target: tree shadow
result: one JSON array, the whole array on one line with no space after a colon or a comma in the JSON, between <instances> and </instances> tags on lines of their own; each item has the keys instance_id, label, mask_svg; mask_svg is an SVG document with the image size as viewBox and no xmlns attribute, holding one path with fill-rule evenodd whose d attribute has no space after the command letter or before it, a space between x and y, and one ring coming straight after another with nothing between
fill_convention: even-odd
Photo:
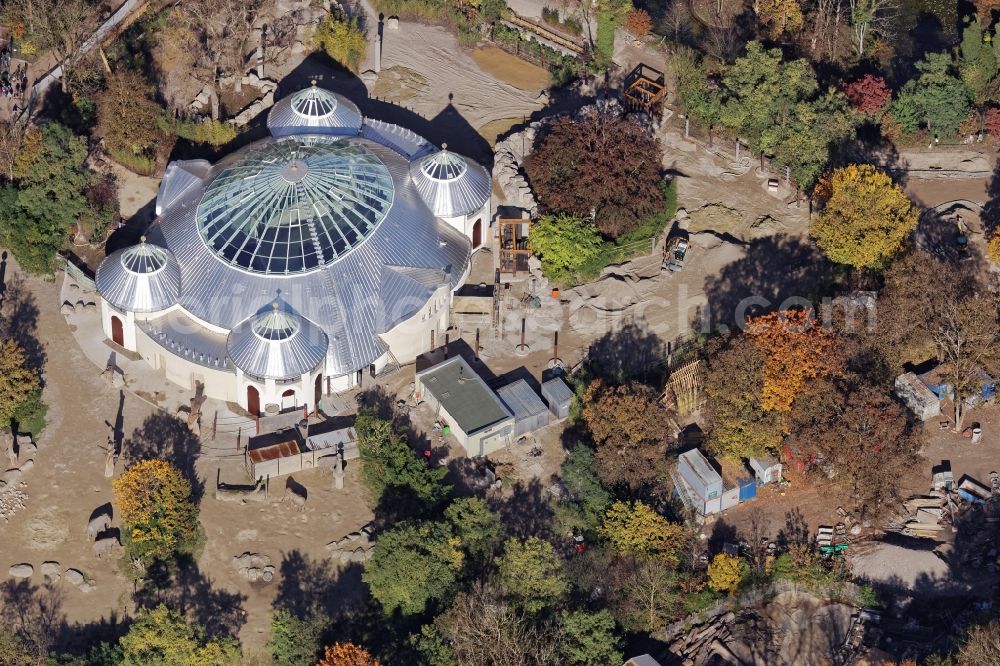
<instances>
[{"instance_id":1,"label":"tree shadow","mask_svg":"<svg viewBox=\"0 0 1000 666\"><path fill-rule=\"evenodd\" d=\"M809 526L800 510L796 508L785 513L785 525L779 530L775 540L776 545L779 552L786 552L791 546L807 546L811 542L812 536Z\"/></svg>"},{"instance_id":2,"label":"tree shadow","mask_svg":"<svg viewBox=\"0 0 1000 666\"><path fill-rule=\"evenodd\" d=\"M6 276L4 285L2 307L0 307L0 339L11 339L22 349L28 366L41 373L46 359L45 348L38 335L39 310L35 297L28 288L22 275L16 273L12 276Z\"/></svg>"},{"instance_id":3,"label":"tree shadow","mask_svg":"<svg viewBox=\"0 0 1000 666\"><path fill-rule=\"evenodd\" d=\"M146 583L133 596L138 607L153 608L162 603L175 610L190 617L193 621L203 626L208 637L236 637L245 622L244 602L248 599L246 594L234 593L215 587L211 578L201 571L196 561L189 556L183 556L170 566L159 562L149 569Z\"/></svg>"},{"instance_id":4,"label":"tree shadow","mask_svg":"<svg viewBox=\"0 0 1000 666\"><path fill-rule=\"evenodd\" d=\"M142 425L134 431L131 437L124 443L123 450L129 465L141 460L152 459L163 459L168 461L179 469L192 486L192 495L195 502L199 502L204 492L204 480L199 477L195 468L196 461L200 454L201 447L199 439L188 427L185 422L173 416L158 412L146 418Z\"/></svg>"},{"instance_id":5,"label":"tree shadow","mask_svg":"<svg viewBox=\"0 0 1000 666\"><path fill-rule=\"evenodd\" d=\"M27 641L38 657L44 657L50 648L55 646L53 638L65 621L62 609L64 594L57 588L50 586L39 586L23 580L9 580L0 585L0 619L5 627L11 628Z\"/></svg>"},{"instance_id":6,"label":"tree shadow","mask_svg":"<svg viewBox=\"0 0 1000 666\"><path fill-rule=\"evenodd\" d=\"M937 209L929 208L921 213L914 236L916 246L950 268L959 269L965 272L978 273L984 268L985 259L979 246L985 245L987 223L985 213L981 216L963 206L956 205L945 207L940 205ZM959 225L958 219L969 228L969 233L963 233ZM960 236L965 238L965 244L959 242ZM980 243L973 242L978 236ZM981 220L978 224L977 217Z\"/></svg>"},{"instance_id":7,"label":"tree shadow","mask_svg":"<svg viewBox=\"0 0 1000 666\"><path fill-rule=\"evenodd\" d=\"M520 480L515 483L509 496L505 498L496 497L489 500L490 508L499 513L508 535L524 539L533 536L545 539L551 537L554 515L547 491L536 477L526 484Z\"/></svg>"},{"instance_id":8,"label":"tree shadow","mask_svg":"<svg viewBox=\"0 0 1000 666\"><path fill-rule=\"evenodd\" d=\"M633 323L629 323L616 330L608 332L592 343L588 349L583 368L584 375L616 384L636 380L656 385L662 382L664 375L667 347L659 336L644 329Z\"/></svg>"},{"instance_id":9,"label":"tree shadow","mask_svg":"<svg viewBox=\"0 0 1000 666\"><path fill-rule=\"evenodd\" d=\"M984 229L990 237L1000 226L1000 162L994 169L987 191L987 200L984 205L981 217Z\"/></svg>"},{"instance_id":10,"label":"tree shadow","mask_svg":"<svg viewBox=\"0 0 1000 666\"><path fill-rule=\"evenodd\" d=\"M708 553L713 554L723 552L726 547L734 544L738 544L739 536L736 526L729 524L724 518L720 518L714 525L710 536L708 540Z\"/></svg>"},{"instance_id":11,"label":"tree shadow","mask_svg":"<svg viewBox=\"0 0 1000 666\"><path fill-rule=\"evenodd\" d=\"M314 559L296 549L284 554L279 569L279 581L278 590L272 605L273 610L283 610L300 619L306 619L318 613L324 615L332 620L355 609L367 599L367 587L360 578L364 567L357 563L352 563L338 569L330 559Z\"/></svg>"},{"instance_id":12,"label":"tree shadow","mask_svg":"<svg viewBox=\"0 0 1000 666\"><path fill-rule=\"evenodd\" d=\"M829 294L837 276L836 268L817 248L800 238L780 234L750 241L743 257L727 265L716 275L710 275L705 279L704 289L708 304L696 313L694 327L706 334L716 328L727 331L731 326L743 327L747 316L764 313L796 305L815 304L821 297Z\"/></svg>"}]
</instances>

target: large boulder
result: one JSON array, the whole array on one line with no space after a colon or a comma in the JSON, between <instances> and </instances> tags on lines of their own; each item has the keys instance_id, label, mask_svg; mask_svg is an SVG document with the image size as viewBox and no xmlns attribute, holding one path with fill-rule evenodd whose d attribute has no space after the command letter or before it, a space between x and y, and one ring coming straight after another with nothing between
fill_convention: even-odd
<instances>
[{"instance_id":1,"label":"large boulder","mask_svg":"<svg viewBox=\"0 0 1000 666\"><path fill-rule=\"evenodd\" d=\"M33 574L34 569L32 565L27 563L13 564L9 569L9 576L16 578L30 578Z\"/></svg>"},{"instance_id":2,"label":"large boulder","mask_svg":"<svg viewBox=\"0 0 1000 666\"><path fill-rule=\"evenodd\" d=\"M65 580L74 585L80 585L84 583L86 579L83 573L77 569L69 568L64 572Z\"/></svg>"},{"instance_id":3,"label":"large boulder","mask_svg":"<svg viewBox=\"0 0 1000 666\"><path fill-rule=\"evenodd\" d=\"M47 561L42 563L40 570L43 575L50 584L53 583L58 582L61 576L62 569L59 562L53 561Z\"/></svg>"}]
</instances>

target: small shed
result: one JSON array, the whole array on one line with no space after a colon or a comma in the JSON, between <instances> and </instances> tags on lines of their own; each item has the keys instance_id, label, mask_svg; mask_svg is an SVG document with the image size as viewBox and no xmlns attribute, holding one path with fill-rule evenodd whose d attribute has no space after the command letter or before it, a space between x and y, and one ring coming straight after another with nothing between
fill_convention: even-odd
<instances>
[{"instance_id":1,"label":"small shed","mask_svg":"<svg viewBox=\"0 0 1000 666\"><path fill-rule=\"evenodd\" d=\"M484 455L498 450L511 443L515 425L514 415L484 381L461 356L456 356L417 373L415 377L415 397L426 401L439 417L447 423L451 433L465 449L469 455Z\"/></svg>"},{"instance_id":2,"label":"small shed","mask_svg":"<svg viewBox=\"0 0 1000 666\"><path fill-rule=\"evenodd\" d=\"M560 420L568 417L572 401L574 396L573 392L561 377L555 377L542 384L541 389L542 396L548 405L548 408L555 418Z\"/></svg>"},{"instance_id":3,"label":"small shed","mask_svg":"<svg viewBox=\"0 0 1000 666\"><path fill-rule=\"evenodd\" d=\"M623 666L661 666L659 662L648 654L645 654L630 658Z\"/></svg>"},{"instance_id":4,"label":"small shed","mask_svg":"<svg viewBox=\"0 0 1000 666\"><path fill-rule=\"evenodd\" d=\"M679 455L678 462L678 468L680 473L702 499L711 499L721 495L723 487L722 477L711 465L708 460L699 449L693 449Z\"/></svg>"},{"instance_id":5,"label":"small shed","mask_svg":"<svg viewBox=\"0 0 1000 666\"><path fill-rule=\"evenodd\" d=\"M895 393L922 422L940 414L940 400L913 372L908 372L897 377L894 382Z\"/></svg>"},{"instance_id":6,"label":"small shed","mask_svg":"<svg viewBox=\"0 0 1000 666\"><path fill-rule=\"evenodd\" d=\"M497 389L497 395L514 415L515 421L515 436L519 436L545 427L549 421L549 410L532 388L523 378Z\"/></svg>"},{"instance_id":7,"label":"small shed","mask_svg":"<svg viewBox=\"0 0 1000 666\"><path fill-rule=\"evenodd\" d=\"M762 485L779 481L782 475L782 465L778 460L768 454L763 456L755 456L748 459L749 465L753 471L757 479L758 483Z\"/></svg>"}]
</instances>

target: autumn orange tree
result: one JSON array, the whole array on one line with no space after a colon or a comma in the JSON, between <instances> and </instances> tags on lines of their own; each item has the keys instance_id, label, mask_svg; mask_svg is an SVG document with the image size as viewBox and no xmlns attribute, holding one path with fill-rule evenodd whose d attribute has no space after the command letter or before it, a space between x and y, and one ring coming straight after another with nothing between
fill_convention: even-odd
<instances>
[{"instance_id":1,"label":"autumn orange tree","mask_svg":"<svg viewBox=\"0 0 1000 666\"><path fill-rule=\"evenodd\" d=\"M178 553L187 552L195 545L201 532L198 520L198 506L193 502L191 485L176 467L163 460L143 460L128 468L113 484L115 502L124 527L122 535L129 556L147 565L156 559L167 559Z\"/></svg>"},{"instance_id":2,"label":"autumn orange tree","mask_svg":"<svg viewBox=\"0 0 1000 666\"><path fill-rule=\"evenodd\" d=\"M317 666L380 666L380 662L376 659L364 648L349 642L339 642L325 648L325 656L318 662Z\"/></svg>"},{"instance_id":3,"label":"autumn orange tree","mask_svg":"<svg viewBox=\"0 0 1000 666\"><path fill-rule=\"evenodd\" d=\"M789 412L793 402L808 379L837 373L841 364L835 338L814 321L809 310L785 310L762 315L748 320L746 330L753 338L755 345L765 353L765 359L762 370L763 380L761 398L763 409L781 412Z\"/></svg>"},{"instance_id":4,"label":"autumn orange tree","mask_svg":"<svg viewBox=\"0 0 1000 666\"><path fill-rule=\"evenodd\" d=\"M665 453L668 435L667 414L658 399L658 392L645 385L636 382L614 387L598 379L590 385L583 398L583 419L594 440L596 448L595 458L598 475L606 485L624 485L635 490L666 475Z\"/></svg>"}]
</instances>

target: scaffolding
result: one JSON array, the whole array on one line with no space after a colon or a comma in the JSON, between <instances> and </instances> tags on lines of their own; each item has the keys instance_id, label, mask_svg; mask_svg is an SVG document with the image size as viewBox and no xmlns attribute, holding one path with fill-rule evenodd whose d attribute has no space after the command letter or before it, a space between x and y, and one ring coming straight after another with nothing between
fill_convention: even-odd
<instances>
[{"instance_id":1,"label":"scaffolding","mask_svg":"<svg viewBox=\"0 0 1000 666\"><path fill-rule=\"evenodd\" d=\"M532 220L519 218L497 218L499 249L499 268L501 273L515 276L520 272L525 273L529 271L528 263L531 253L528 242Z\"/></svg>"},{"instance_id":2,"label":"scaffolding","mask_svg":"<svg viewBox=\"0 0 1000 666\"><path fill-rule=\"evenodd\" d=\"M706 399L703 389L704 383L701 367L702 363L700 359L695 359L671 372L664 391L663 404L674 411L680 416L686 416L700 410L704 406Z\"/></svg>"},{"instance_id":3,"label":"scaffolding","mask_svg":"<svg viewBox=\"0 0 1000 666\"><path fill-rule=\"evenodd\" d=\"M666 96L665 78L663 72L649 66L640 63L626 77L623 92L623 103L629 110L640 111L653 115L660 109Z\"/></svg>"}]
</instances>

